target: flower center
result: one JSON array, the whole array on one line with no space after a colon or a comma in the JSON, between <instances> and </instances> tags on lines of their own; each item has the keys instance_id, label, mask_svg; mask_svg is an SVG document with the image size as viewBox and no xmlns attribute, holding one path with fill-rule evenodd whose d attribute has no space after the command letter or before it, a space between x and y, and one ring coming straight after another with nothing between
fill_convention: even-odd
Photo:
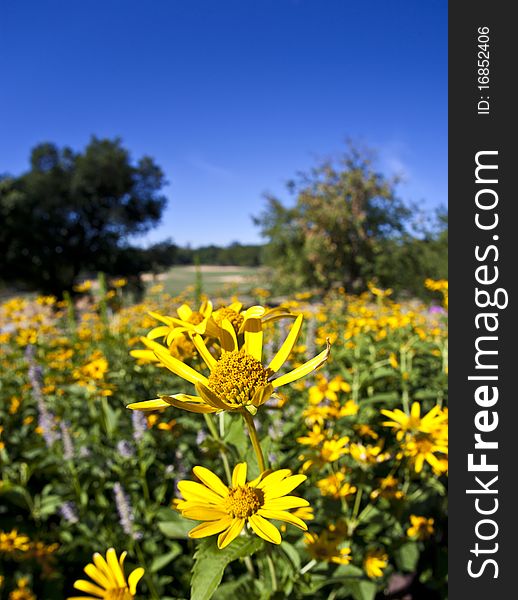
<instances>
[{"instance_id":1,"label":"flower center","mask_svg":"<svg viewBox=\"0 0 518 600\"><path fill-rule=\"evenodd\" d=\"M189 317L188 322L194 325L201 323L204 319L203 315L199 312L197 311L193 311Z\"/></svg>"},{"instance_id":2,"label":"flower center","mask_svg":"<svg viewBox=\"0 0 518 600\"><path fill-rule=\"evenodd\" d=\"M229 489L229 494L225 501L225 510L233 517L242 518L246 518L256 513L262 506L264 502L264 496L261 490L244 485Z\"/></svg>"},{"instance_id":3,"label":"flower center","mask_svg":"<svg viewBox=\"0 0 518 600\"><path fill-rule=\"evenodd\" d=\"M418 454L426 454L432 451L434 444L433 442L427 434L422 434L415 437L415 444Z\"/></svg>"},{"instance_id":4,"label":"flower center","mask_svg":"<svg viewBox=\"0 0 518 600\"><path fill-rule=\"evenodd\" d=\"M223 308L218 311L217 325L221 325L224 319L229 320L237 334L242 324L244 319L242 315L230 308Z\"/></svg>"},{"instance_id":5,"label":"flower center","mask_svg":"<svg viewBox=\"0 0 518 600\"><path fill-rule=\"evenodd\" d=\"M265 369L261 363L242 349L224 353L213 369L208 379L208 386L221 400L230 405L239 406L250 404L256 391L260 388L268 385L268 379L274 374L269 368Z\"/></svg>"},{"instance_id":6,"label":"flower center","mask_svg":"<svg viewBox=\"0 0 518 600\"><path fill-rule=\"evenodd\" d=\"M133 600L134 596L130 594L130 593L127 587L123 588L117 588L111 589L106 591L106 595L104 596L106 600Z\"/></svg>"}]
</instances>

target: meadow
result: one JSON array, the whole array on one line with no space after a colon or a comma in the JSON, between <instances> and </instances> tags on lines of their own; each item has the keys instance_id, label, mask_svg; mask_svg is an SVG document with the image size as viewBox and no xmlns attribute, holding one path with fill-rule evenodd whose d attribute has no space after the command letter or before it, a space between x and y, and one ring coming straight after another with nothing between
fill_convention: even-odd
<instances>
[{"instance_id":1,"label":"meadow","mask_svg":"<svg viewBox=\"0 0 518 600\"><path fill-rule=\"evenodd\" d=\"M129 600L133 598L225 600L242 593L253 599L314 598L369 600L379 597L446 598L447 440L447 281L422 281L436 295L433 303L394 300L391 291L373 286L357 297L337 288L326 294L299 293L281 301L253 283L256 271L238 269L203 273L203 296L195 297L193 269L179 268L162 280L149 283L143 301L132 304L124 279L81 284L75 297L13 297L0 304L0 598L11 600L99 598Z\"/></svg>"}]
</instances>

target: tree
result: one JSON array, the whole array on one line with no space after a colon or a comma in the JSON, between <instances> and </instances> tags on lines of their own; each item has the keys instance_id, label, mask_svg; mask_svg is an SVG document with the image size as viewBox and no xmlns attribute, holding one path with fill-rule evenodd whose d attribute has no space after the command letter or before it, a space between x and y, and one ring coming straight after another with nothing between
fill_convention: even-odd
<instances>
[{"instance_id":1,"label":"tree","mask_svg":"<svg viewBox=\"0 0 518 600\"><path fill-rule=\"evenodd\" d=\"M124 275L133 275L139 266L122 258L128 251L128 237L144 233L159 222L167 200L160 192L165 183L163 172L150 157L145 156L133 165L128 151L122 147L121 140L100 139L93 137L83 153L77 153L67 147L60 149L51 143L39 144L31 153L29 170L18 177L4 177L0 182L0 249L3 259L0 264L0 279L10 282L21 283L47 293L60 294L63 290L71 288L80 271L102 271Z\"/></svg>"},{"instance_id":2,"label":"tree","mask_svg":"<svg viewBox=\"0 0 518 600\"><path fill-rule=\"evenodd\" d=\"M326 160L306 173L300 173L295 181L288 183L288 189L296 198L295 206L287 207L276 197L267 196L268 208L254 221L261 227L262 235L269 240L265 260L276 269L278 285L283 289L308 286L328 289L334 285L341 285L350 291L359 291L365 288L367 281L376 276L376 259L384 250L387 240L403 233L410 212L396 196L394 190L398 178L388 179L374 169L372 153L349 144L345 152L336 160Z\"/></svg>"}]
</instances>

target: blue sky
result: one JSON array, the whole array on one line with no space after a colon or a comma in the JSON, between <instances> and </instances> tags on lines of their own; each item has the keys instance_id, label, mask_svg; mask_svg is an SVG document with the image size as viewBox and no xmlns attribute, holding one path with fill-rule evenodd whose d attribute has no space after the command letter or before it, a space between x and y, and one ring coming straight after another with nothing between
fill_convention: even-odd
<instances>
[{"instance_id":1,"label":"blue sky","mask_svg":"<svg viewBox=\"0 0 518 600\"><path fill-rule=\"evenodd\" d=\"M203 245L261 241L251 218L264 208L264 191L288 199L283 185L296 171L312 166L317 158L341 151L344 138L351 137L378 150L380 168L387 174L402 172L406 180L399 188L399 195L430 210L447 202L447 1L418 2L414 0L91 0L20 0L0 2L0 172L18 174L27 168L30 148L44 140L81 149L93 134L102 137L120 136L134 157L151 154L167 174L169 206L160 226L142 240L144 244L170 237L180 244Z\"/></svg>"}]
</instances>

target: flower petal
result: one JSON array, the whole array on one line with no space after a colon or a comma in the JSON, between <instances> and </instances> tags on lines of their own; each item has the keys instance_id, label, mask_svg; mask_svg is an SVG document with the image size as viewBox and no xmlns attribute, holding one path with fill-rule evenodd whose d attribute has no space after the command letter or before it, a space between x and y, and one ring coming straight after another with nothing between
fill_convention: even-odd
<instances>
[{"instance_id":1,"label":"flower petal","mask_svg":"<svg viewBox=\"0 0 518 600\"><path fill-rule=\"evenodd\" d=\"M164 325L155 328L149 331L146 337L149 339L154 340L154 339L167 336L171 329L171 327L166 325Z\"/></svg>"},{"instance_id":2,"label":"flower petal","mask_svg":"<svg viewBox=\"0 0 518 600\"><path fill-rule=\"evenodd\" d=\"M307 476L302 474L297 474L291 476L280 482L269 485L261 486L264 492L265 500L277 498L284 496L290 492L307 479Z\"/></svg>"},{"instance_id":3,"label":"flower petal","mask_svg":"<svg viewBox=\"0 0 518 600\"><path fill-rule=\"evenodd\" d=\"M144 410L142 411L151 410L155 410L165 408L170 406L170 403L166 402L161 399L156 399L152 400L144 401L134 403L130 403L125 407L132 410Z\"/></svg>"},{"instance_id":4,"label":"flower petal","mask_svg":"<svg viewBox=\"0 0 518 600\"><path fill-rule=\"evenodd\" d=\"M218 476L208 469L204 467L200 466L195 466L193 469L194 474L207 486L221 496L226 497L228 496L228 488L222 481Z\"/></svg>"},{"instance_id":5,"label":"flower petal","mask_svg":"<svg viewBox=\"0 0 518 600\"><path fill-rule=\"evenodd\" d=\"M143 576L145 572L142 567L138 567L132 571L128 578L128 582L130 594L135 595L136 591L136 587L138 583Z\"/></svg>"},{"instance_id":6,"label":"flower petal","mask_svg":"<svg viewBox=\"0 0 518 600\"><path fill-rule=\"evenodd\" d=\"M325 350L315 357L302 365L272 381L274 388L277 388L297 380L309 374L320 366L328 359L330 351L330 345L327 341L327 346Z\"/></svg>"},{"instance_id":7,"label":"flower petal","mask_svg":"<svg viewBox=\"0 0 518 600\"><path fill-rule=\"evenodd\" d=\"M76 589L92 594L96 597L101 598L105 598L105 590L104 590L88 581L84 580L76 580L73 585Z\"/></svg>"},{"instance_id":8,"label":"flower petal","mask_svg":"<svg viewBox=\"0 0 518 600\"><path fill-rule=\"evenodd\" d=\"M221 323L219 335L222 348L226 351L229 352L236 350L238 350L238 344L236 334L233 326L228 319L223 319L222 323Z\"/></svg>"},{"instance_id":9,"label":"flower petal","mask_svg":"<svg viewBox=\"0 0 518 600\"><path fill-rule=\"evenodd\" d=\"M244 486L246 482L247 470L247 463L243 462L244 463L238 463L234 468L232 476L232 487Z\"/></svg>"},{"instance_id":10,"label":"flower petal","mask_svg":"<svg viewBox=\"0 0 518 600\"><path fill-rule=\"evenodd\" d=\"M244 323L244 329L245 349L246 353L250 355L258 361L261 362L262 358L262 351L263 337L262 324L260 318L248 318Z\"/></svg>"},{"instance_id":11,"label":"flower petal","mask_svg":"<svg viewBox=\"0 0 518 600\"><path fill-rule=\"evenodd\" d=\"M279 510L271 510L263 508L258 510L258 514L268 519L272 519L277 520L284 521L294 525L304 531L308 529L306 525L303 520L297 517L291 513L287 511Z\"/></svg>"},{"instance_id":12,"label":"flower petal","mask_svg":"<svg viewBox=\"0 0 518 600\"><path fill-rule=\"evenodd\" d=\"M110 581L103 571L102 571L93 564L89 563L84 568L84 572L97 584L101 586L107 590L110 586Z\"/></svg>"},{"instance_id":13,"label":"flower petal","mask_svg":"<svg viewBox=\"0 0 518 600\"><path fill-rule=\"evenodd\" d=\"M257 485L258 489L263 489L267 486L271 486L271 485L279 482L283 479L291 475L292 471L289 469L280 469L270 473L263 478Z\"/></svg>"},{"instance_id":14,"label":"flower petal","mask_svg":"<svg viewBox=\"0 0 518 600\"><path fill-rule=\"evenodd\" d=\"M282 366L289 356L299 336L301 329L304 315L300 314L295 321L292 326L289 333L284 342L268 366L272 371L277 372Z\"/></svg>"},{"instance_id":15,"label":"flower petal","mask_svg":"<svg viewBox=\"0 0 518 600\"><path fill-rule=\"evenodd\" d=\"M105 559L101 554L96 552L93 556L93 560L98 569L105 575L110 582L111 587L115 587L117 584L115 577L107 563Z\"/></svg>"},{"instance_id":16,"label":"flower petal","mask_svg":"<svg viewBox=\"0 0 518 600\"><path fill-rule=\"evenodd\" d=\"M279 531L275 526L265 519L257 513L251 516L250 516L248 520L252 528L257 535L262 538L269 542L276 544L280 544L282 541L281 535Z\"/></svg>"},{"instance_id":17,"label":"flower petal","mask_svg":"<svg viewBox=\"0 0 518 600\"><path fill-rule=\"evenodd\" d=\"M191 498L200 499L204 502L219 504L224 500L222 496L206 486L200 483L193 481L185 480L178 482L178 488L185 499L190 500Z\"/></svg>"},{"instance_id":18,"label":"flower petal","mask_svg":"<svg viewBox=\"0 0 518 600\"><path fill-rule=\"evenodd\" d=\"M283 496L283 497L272 499L266 500L264 503L263 508L270 510L285 510L298 508L305 507L309 506L310 504L306 499L295 496Z\"/></svg>"},{"instance_id":19,"label":"flower petal","mask_svg":"<svg viewBox=\"0 0 518 600\"><path fill-rule=\"evenodd\" d=\"M208 405L218 410L229 410L230 406L223 402L210 388L203 384L200 383L196 385L196 390L198 393Z\"/></svg>"},{"instance_id":20,"label":"flower petal","mask_svg":"<svg viewBox=\"0 0 518 600\"><path fill-rule=\"evenodd\" d=\"M229 545L241 532L245 523L245 519L241 518L235 518L229 528L221 533L218 537L218 548L222 549Z\"/></svg>"},{"instance_id":21,"label":"flower petal","mask_svg":"<svg viewBox=\"0 0 518 600\"><path fill-rule=\"evenodd\" d=\"M202 397L183 394L177 394L170 396L162 396L170 405L190 412L206 414L216 412L215 408L205 403Z\"/></svg>"},{"instance_id":22,"label":"flower petal","mask_svg":"<svg viewBox=\"0 0 518 600\"><path fill-rule=\"evenodd\" d=\"M179 360L170 355L165 349L157 344L157 345L152 348L155 354L161 363L171 371L189 382L195 385L198 383L208 384L207 378Z\"/></svg>"},{"instance_id":23,"label":"flower petal","mask_svg":"<svg viewBox=\"0 0 518 600\"><path fill-rule=\"evenodd\" d=\"M209 369L213 369L217 362L208 349L200 335L196 333L192 333L191 338L197 350L202 358Z\"/></svg>"},{"instance_id":24,"label":"flower petal","mask_svg":"<svg viewBox=\"0 0 518 600\"><path fill-rule=\"evenodd\" d=\"M106 557L108 565L112 572L116 580L119 587L126 587L126 582L119 563L117 557L116 553L114 548L109 548L106 553Z\"/></svg>"},{"instance_id":25,"label":"flower petal","mask_svg":"<svg viewBox=\"0 0 518 600\"><path fill-rule=\"evenodd\" d=\"M177 313L180 318L184 321L188 321L189 317L191 316L193 312L191 308L186 304L182 304L177 310Z\"/></svg>"},{"instance_id":26,"label":"flower petal","mask_svg":"<svg viewBox=\"0 0 518 600\"><path fill-rule=\"evenodd\" d=\"M154 362L158 362L158 360L155 355L153 351L149 350L138 349L134 350L131 350L129 354L133 357L137 359L145 360Z\"/></svg>"},{"instance_id":27,"label":"flower petal","mask_svg":"<svg viewBox=\"0 0 518 600\"><path fill-rule=\"evenodd\" d=\"M183 517L195 520L204 521L215 521L228 516L228 513L225 511L217 509L211 505L207 505L206 507L191 507L184 509L180 509Z\"/></svg>"},{"instance_id":28,"label":"flower petal","mask_svg":"<svg viewBox=\"0 0 518 600\"><path fill-rule=\"evenodd\" d=\"M227 516L216 521L205 522L198 525L189 531L188 535L190 538L197 539L210 536L220 532L229 527L232 523L234 519L230 516Z\"/></svg>"}]
</instances>

